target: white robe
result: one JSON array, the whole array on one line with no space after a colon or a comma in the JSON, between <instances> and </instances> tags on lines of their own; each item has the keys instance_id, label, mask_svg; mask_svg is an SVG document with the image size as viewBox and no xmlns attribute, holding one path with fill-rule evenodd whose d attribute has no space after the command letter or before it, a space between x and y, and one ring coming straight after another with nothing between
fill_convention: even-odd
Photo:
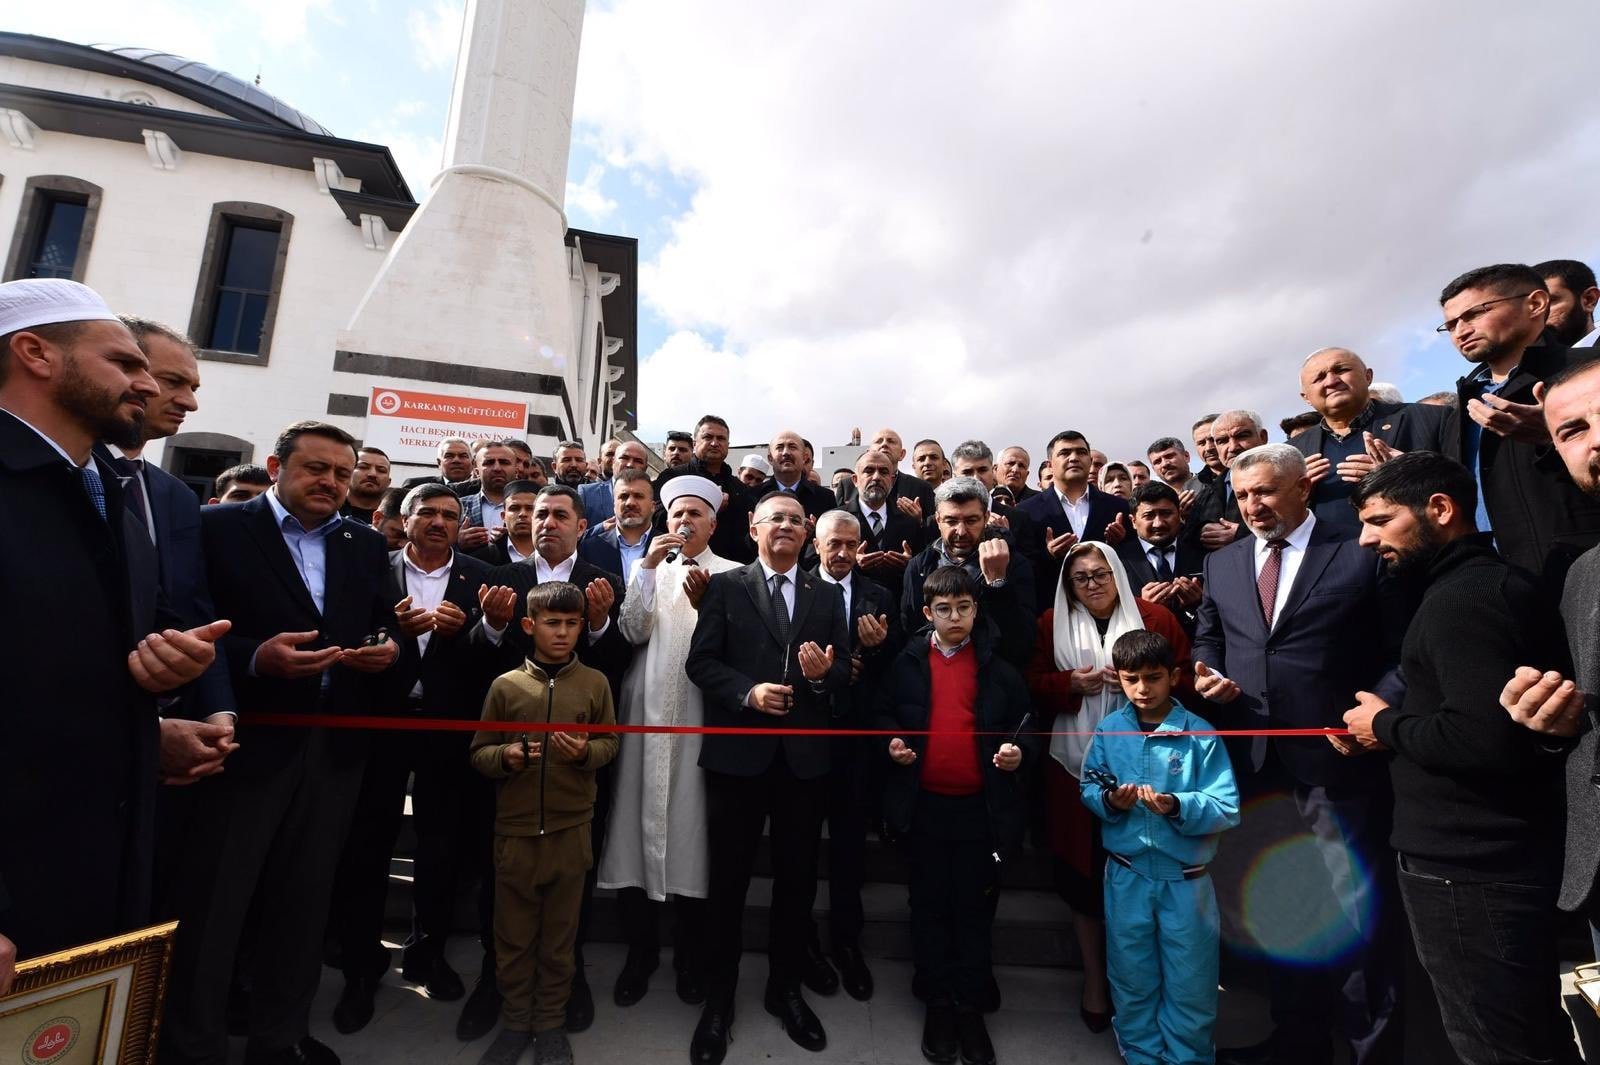
<instances>
[{"instance_id":1,"label":"white robe","mask_svg":"<svg viewBox=\"0 0 1600 1065\"><path fill-rule=\"evenodd\" d=\"M708 896L709 866L704 778L698 762L702 738L696 734L624 734L613 776L615 789L606 841L597 876L600 888L642 888L654 900L664 900L669 894L702 899ZM623 681L619 724L703 725L702 692L688 680L684 667L698 614L682 588L688 567L682 557L651 570L636 566L620 611L619 627L626 640L645 651L634 655ZM741 567L706 550L693 561L712 574Z\"/></svg>"}]
</instances>

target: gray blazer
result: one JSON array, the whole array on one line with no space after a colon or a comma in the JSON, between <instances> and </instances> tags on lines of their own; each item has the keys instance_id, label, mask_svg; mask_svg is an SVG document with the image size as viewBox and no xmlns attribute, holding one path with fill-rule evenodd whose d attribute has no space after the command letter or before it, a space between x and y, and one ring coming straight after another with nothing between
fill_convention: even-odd
<instances>
[{"instance_id":1,"label":"gray blazer","mask_svg":"<svg viewBox=\"0 0 1600 1065\"><path fill-rule=\"evenodd\" d=\"M1588 549L1572 566L1563 589L1562 611L1579 689L1587 693L1588 728L1566 762L1567 788L1567 826L1564 875L1559 900L1560 908L1570 911L1588 910L1593 906L1597 875L1600 871L1600 728L1600 632L1600 547Z\"/></svg>"}]
</instances>

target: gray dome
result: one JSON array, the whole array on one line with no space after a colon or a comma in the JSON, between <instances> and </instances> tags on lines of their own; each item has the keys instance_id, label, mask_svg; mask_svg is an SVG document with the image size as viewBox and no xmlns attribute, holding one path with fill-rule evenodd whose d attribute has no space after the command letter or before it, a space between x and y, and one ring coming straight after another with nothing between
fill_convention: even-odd
<instances>
[{"instance_id":1,"label":"gray dome","mask_svg":"<svg viewBox=\"0 0 1600 1065\"><path fill-rule=\"evenodd\" d=\"M308 115L247 81L203 63L154 49L134 47L117 47L97 44L93 47L131 61L146 64L228 95L282 124L316 135L332 137L333 133Z\"/></svg>"}]
</instances>

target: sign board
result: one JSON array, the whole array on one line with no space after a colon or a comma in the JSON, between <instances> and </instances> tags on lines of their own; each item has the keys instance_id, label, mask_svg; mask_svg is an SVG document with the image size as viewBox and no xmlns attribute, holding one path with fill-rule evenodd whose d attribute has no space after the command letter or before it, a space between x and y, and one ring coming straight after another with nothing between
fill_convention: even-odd
<instances>
[{"instance_id":1,"label":"sign board","mask_svg":"<svg viewBox=\"0 0 1600 1065\"><path fill-rule=\"evenodd\" d=\"M370 398L363 443L383 450L394 463L433 465L437 460L439 441L448 438L525 438L527 431L527 403L374 387Z\"/></svg>"}]
</instances>

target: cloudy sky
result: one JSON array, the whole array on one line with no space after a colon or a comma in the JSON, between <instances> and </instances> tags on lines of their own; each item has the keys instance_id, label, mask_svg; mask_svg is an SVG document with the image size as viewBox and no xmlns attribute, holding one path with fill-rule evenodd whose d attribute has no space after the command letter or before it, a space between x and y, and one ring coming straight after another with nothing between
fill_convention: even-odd
<instances>
[{"instance_id":1,"label":"cloudy sky","mask_svg":"<svg viewBox=\"0 0 1600 1065\"><path fill-rule=\"evenodd\" d=\"M572 225L639 237L641 260L641 432L655 438L711 409L728 417L740 442L792 425L823 444L887 422L907 436L1039 446L1057 429L1075 426L1116 457L1133 457L1155 434L1180 432L1205 408L1252 405L1274 419L1299 410L1295 372L1303 354L1330 343L1351 346L1411 398L1452 385L1463 363L1433 330L1441 285L1462 270L1493 261L1600 257L1592 194L1600 182L1600 119L1591 101L1600 4L1568 0L1529 7L1485 2L1204 3L1157 0L1134 7L1039 0L772 3L699 0L591 0L585 24L567 205ZM5 28L74 40L160 47L251 77L343 136L389 144L418 194L437 167L464 0L148 0L140 5L79 0L9 10Z\"/></svg>"}]
</instances>

